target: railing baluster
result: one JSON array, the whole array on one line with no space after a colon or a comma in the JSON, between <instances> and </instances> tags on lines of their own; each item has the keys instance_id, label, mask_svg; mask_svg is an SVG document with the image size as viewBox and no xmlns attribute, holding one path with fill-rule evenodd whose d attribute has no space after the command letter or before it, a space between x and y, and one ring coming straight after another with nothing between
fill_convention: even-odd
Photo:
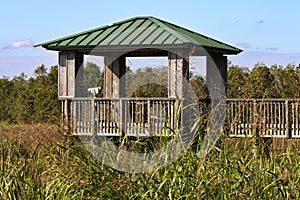
<instances>
[{"instance_id":1,"label":"railing baluster","mask_svg":"<svg viewBox=\"0 0 300 200\"><path fill-rule=\"evenodd\" d=\"M299 135L297 134L299 131L299 113L298 109L299 105L297 100L294 105L295 107L295 114L293 111L293 117L295 122L294 124L293 135L291 136Z\"/></svg>"},{"instance_id":2,"label":"railing baluster","mask_svg":"<svg viewBox=\"0 0 300 200\"><path fill-rule=\"evenodd\" d=\"M285 101L286 105L286 137L289 137L289 101L287 100Z\"/></svg>"},{"instance_id":3,"label":"railing baluster","mask_svg":"<svg viewBox=\"0 0 300 200\"><path fill-rule=\"evenodd\" d=\"M151 103L150 105L151 102L149 98L147 101L147 116L148 130L152 131L151 130Z\"/></svg>"}]
</instances>

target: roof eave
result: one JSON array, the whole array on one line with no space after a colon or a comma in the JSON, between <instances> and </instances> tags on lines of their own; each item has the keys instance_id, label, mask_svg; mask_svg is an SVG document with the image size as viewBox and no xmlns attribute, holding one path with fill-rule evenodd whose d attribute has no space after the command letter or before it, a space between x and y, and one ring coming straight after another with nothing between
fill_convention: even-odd
<instances>
[{"instance_id":1,"label":"roof eave","mask_svg":"<svg viewBox=\"0 0 300 200\"><path fill-rule=\"evenodd\" d=\"M57 51L72 51L81 52L87 54L101 54L105 55L114 52L122 53L126 53L134 51L139 51L142 49L144 50L151 49L151 51L155 51L154 50L162 52L163 51L167 51L172 52L179 53L185 50L191 50L194 45L190 44L182 44L178 45L141 45L119 46L66 46L52 46L42 45L42 47L48 50ZM236 55L242 52L244 50L238 49L234 50L215 48L202 46L204 47L200 49L197 49L199 50L193 54L196 56L207 55L207 53L216 53L226 55ZM145 55L147 55L147 52L145 52Z\"/></svg>"},{"instance_id":2,"label":"roof eave","mask_svg":"<svg viewBox=\"0 0 300 200\"><path fill-rule=\"evenodd\" d=\"M180 49L189 48L190 46L190 44L177 44L157 45L151 45L145 44L147 45L109 45L89 46L91 45L85 46L59 46L43 45L39 45L48 50L58 51L62 51L66 50L71 51L79 51L84 49L95 50L99 49L100 50L125 50L144 49L150 48L155 49L166 49L164 50L170 49L174 49L178 48Z\"/></svg>"},{"instance_id":3,"label":"roof eave","mask_svg":"<svg viewBox=\"0 0 300 200\"><path fill-rule=\"evenodd\" d=\"M233 50L229 49L218 48L212 47L204 47L206 51L207 50L208 52L219 53L225 55L236 55L242 52L244 50L238 49L233 49L235 50L231 49Z\"/></svg>"}]
</instances>

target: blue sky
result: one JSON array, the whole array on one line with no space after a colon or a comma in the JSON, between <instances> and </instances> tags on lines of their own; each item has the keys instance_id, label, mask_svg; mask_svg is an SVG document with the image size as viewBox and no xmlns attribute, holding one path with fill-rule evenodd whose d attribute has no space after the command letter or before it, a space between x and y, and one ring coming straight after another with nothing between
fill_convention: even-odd
<instances>
[{"instance_id":1,"label":"blue sky","mask_svg":"<svg viewBox=\"0 0 300 200\"><path fill-rule=\"evenodd\" d=\"M140 15L151 15L171 22L232 45L242 48L244 52L236 56L228 57L235 64L251 68L258 62L263 62L268 65L277 64L285 66L289 63L300 64L300 40L299 36L300 30L300 1L296 0L276 1L267 0L237 1L232 0L222 1L215 1L187 0L183 1L157 0L131 0L123 1L111 0L107 1L93 0L63 0L40 1L30 0L24 1L10 0L1 2L0 15L1 36L0 41L0 77L7 76L12 77L24 72L31 76L35 68L42 64L49 66L57 64L57 53L40 48L31 47L36 44L70 34L112 23L124 19Z\"/></svg>"}]
</instances>

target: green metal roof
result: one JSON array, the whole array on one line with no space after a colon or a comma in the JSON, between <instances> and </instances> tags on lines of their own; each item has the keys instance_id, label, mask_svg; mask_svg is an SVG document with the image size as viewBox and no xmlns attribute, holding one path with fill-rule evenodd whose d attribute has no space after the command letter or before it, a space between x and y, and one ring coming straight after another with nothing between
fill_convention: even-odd
<instances>
[{"instance_id":1,"label":"green metal roof","mask_svg":"<svg viewBox=\"0 0 300 200\"><path fill-rule=\"evenodd\" d=\"M86 31L60 38L36 45L35 47L40 46L50 50L58 50L88 48L92 48L98 46L107 46L111 47L118 46L130 46L139 45L148 47L162 45L178 45L191 44L203 46L205 48L217 49L220 52L230 54L239 54L242 50L208 37L173 24L153 17L135 17L115 23L111 25L104 26Z\"/></svg>"}]
</instances>

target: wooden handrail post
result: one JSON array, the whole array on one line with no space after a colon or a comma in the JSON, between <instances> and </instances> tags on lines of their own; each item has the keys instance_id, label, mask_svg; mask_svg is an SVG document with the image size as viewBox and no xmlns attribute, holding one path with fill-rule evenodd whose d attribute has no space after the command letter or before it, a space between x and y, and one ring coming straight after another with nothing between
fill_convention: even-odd
<instances>
[{"instance_id":1,"label":"wooden handrail post","mask_svg":"<svg viewBox=\"0 0 300 200\"><path fill-rule=\"evenodd\" d=\"M61 100L61 126L62 130L64 130L65 124L65 118L64 107L65 107L64 104L65 106L64 100Z\"/></svg>"},{"instance_id":2,"label":"wooden handrail post","mask_svg":"<svg viewBox=\"0 0 300 200\"><path fill-rule=\"evenodd\" d=\"M176 105L175 108L175 118L176 116L175 120L176 118L175 125L175 129L178 130L180 129L182 121L181 122L182 118L182 113L181 108L182 104L181 99L176 99L175 104Z\"/></svg>"},{"instance_id":3,"label":"wooden handrail post","mask_svg":"<svg viewBox=\"0 0 300 200\"><path fill-rule=\"evenodd\" d=\"M91 104L90 108L91 106L91 134L93 135L97 134L95 132L95 101L96 100L92 99Z\"/></svg>"},{"instance_id":4,"label":"wooden handrail post","mask_svg":"<svg viewBox=\"0 0 300 200\"><path fill-rule=\"evenodd\" d=\"M71 113L70 112L70 104L68 99L64 99L63 101L62 99L62 110L63 124L63 128L66 133L70 133L71 132L70 117Z\"/></svg>"},{"instance_id":5,"label":"wooden handrail post","mask_svg":"<svg viewBox=\"0 0 300 200\"><path fill-rule=\"evenodd\" d=\"M290 123L289 116L289 101L287 100L285 101L286 111L286 137L289 138L290 138L290 126L289 121Z\"/></svg>"},{"instance_id":6,"label":"wooden handrail post","mask_svg":"<svg viewBox=\"0 0 300 200\"><path fill-rule=\"evenodd\" d=\"M254 130L256 135L258 131L258 119L257 106L257 102L255 99L253 102L253 132Z\"/></svg>"},{"instance_id":7,"label":"wooden handrail post","mask_svg":"<svg viewBox=\"0 0 300 200\"><path fill-rule=\"evenodd\" d=\"M72 102L70 99L70 112L71 120L69 121L71 128L70 126L72 133L76 132L76 128L77 116L77 112L76 108L77 106L77 102L73 100Z\"/></svg>"},{"instance_id":8,"label":"wooden handrail post","mask_svg":"<svg viewBox=\"0 0 300 200\"><path fill-rule=\"evenodd\" d=\"M147 121L149 129L150 130L151 130L151 126L150 128L151 124L151 105L150 104L151 102L149 98L147 101L147 115L148 121Z\"/></svg>"},{"instance_id":9,"label":"wooden handrail post","mask_svg":"<svg viewBox=\"0 0 300 200\"><path fill-rule=\"evenodd\" d=\"M119 123L118 121L119 125L119 136L122 136L123 134L123 130L126 131L126 129L123 124L124 122L126 125L126 120L125 123L123 117L124 117L126 113L124 113L124 110L123 110L126 105L124 107L123 105L123 101L121 98L119 101L119 113L120 111L119 116Z\"/></svg>"}]
</instances>

